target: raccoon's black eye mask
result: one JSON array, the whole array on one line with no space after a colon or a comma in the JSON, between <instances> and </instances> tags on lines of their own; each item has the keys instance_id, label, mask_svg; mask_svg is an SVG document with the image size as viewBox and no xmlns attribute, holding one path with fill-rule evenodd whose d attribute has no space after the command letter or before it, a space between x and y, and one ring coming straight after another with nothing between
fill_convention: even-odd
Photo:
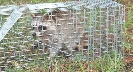
<instances>
[{"instance_id":1,"label":"raccoon's black eye mask","mask_svg":"<svg viewBox=\"0 0 133 72\"><path fill-rule=\"evenodd\" d=\"M45 26L39 25L38 28L39 33L41 30L46 30L48 28Z\"/></svg>"}]
</instances>

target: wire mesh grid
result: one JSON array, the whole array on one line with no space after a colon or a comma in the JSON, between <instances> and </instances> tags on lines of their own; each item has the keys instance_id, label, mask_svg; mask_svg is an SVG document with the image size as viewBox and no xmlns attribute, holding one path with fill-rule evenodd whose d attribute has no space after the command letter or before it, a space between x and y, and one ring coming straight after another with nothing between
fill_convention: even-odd
<instances>
[{"instance_id":1,"label":"wire mesh grid","mask_svg":"<svg viewBox=\"0 0 133 72\"><path fill-rule=\"evenodd\" d=\"M124 31L123 26L124 28L125 14L125 9L124 5L122 5L116 2L109 0L85 0L83 1L74 1L58 3L48 4L47 4L25 5L30 9L26 9L26 11L22 11L22 15L17 21L9 30L7 34L5 36L0 42L0 68L2 69L8 66L8 63L12 61L27 62L34 61L36 58L40 60L44 60L44 56L47 56L48 59L55 57L63 57L73 60L77 59L74 57L77 56L83 59L84 60L93 60L98 57L100 57L105 54L108 53L112 54L114 52L118 55L122 55L124 58ZM3 33L2 28L4 24L13 10L17 6L1 6L0 9L1 9L0 22L0 29ZM24 7L26 6L21 6Z\"/></svg>"}]
</instances>

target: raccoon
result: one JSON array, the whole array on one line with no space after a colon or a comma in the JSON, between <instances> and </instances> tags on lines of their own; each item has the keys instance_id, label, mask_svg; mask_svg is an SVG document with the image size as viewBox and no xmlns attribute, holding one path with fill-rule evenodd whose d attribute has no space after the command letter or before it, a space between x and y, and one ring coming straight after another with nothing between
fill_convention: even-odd
<instances>
[{"instance_id":1,"label":"raccoon","mask_svg":"<svg viewBox=\"0 0 133 72\"><path fill-rule=\"evenodd\" d=\"M75 51L79 51L84 48L83 47L87 48L87 46L88 46L86 42L83 41L88 39L86 35L88 35L84 33L84 30L83 23L80 22L80 19L75 12L69 10L67 11L61 11L57 9L53 11L49 13L45 14L32 14L32 18L31 25L33 29L32 34L32 35L37 37L38 41L41 43L43 43L43 45L48 45L45 47L47 47L50 53L49 57L56 57L54 56L60 53L60 52L64 52L66 54L70 54L68 53L72 54Z\"/></svg>"}]
</instances>

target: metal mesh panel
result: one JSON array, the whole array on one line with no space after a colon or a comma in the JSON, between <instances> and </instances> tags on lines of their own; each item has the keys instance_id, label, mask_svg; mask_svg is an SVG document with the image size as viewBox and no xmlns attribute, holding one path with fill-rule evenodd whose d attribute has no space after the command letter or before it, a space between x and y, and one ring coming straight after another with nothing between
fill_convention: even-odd
<instances>
[{"instance_id":1,"label":"metal mesh panel","mask_svg":"<svg viewBox=\"0 0 133 72\"><path fill-rule=\"evenodd\" d=\"M123 54L121 55L124 56L123 47L124 49L123 23L124 25L125 8L124 6L120 4L110 0L86 0L82 1L75 1L60 3L52 3L53 7L49 7L51 4L47 4L30 5L26 5L29 9L30 10L22 11L23 15L19 18L12 28L10 29L6 35L0 42L0 68L2 69L6 67L9 62L13 61L28 62L33 61L37 58L42 61L44 56L47 56L48 59L52 58L56 56L58 57L62 57L62 55L67 58L74 60L76 55L80 55L84 61L85 60L94 59L103 55L107 53L111 53L116 52L117 55ZM6 21L7 18L13 10L12 6L9 6L9 8L5 7L1 7L0 24L0 29L2 29L2 27ZM8 9L11 7L12 9ZM26 6L21 6L24 7Z\"/></svg>"}]
</instances>

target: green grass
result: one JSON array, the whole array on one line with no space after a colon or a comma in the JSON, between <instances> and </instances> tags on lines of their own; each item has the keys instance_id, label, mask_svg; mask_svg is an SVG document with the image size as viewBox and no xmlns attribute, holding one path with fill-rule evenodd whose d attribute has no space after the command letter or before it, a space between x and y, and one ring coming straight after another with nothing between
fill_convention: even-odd
<instances>
[{"instance_id":1,"label":"green grass","mask_svg":"<svg viewBox=\"0 0 133 72\"><path fill-rule=\"evenodd\" d=\"M94 61L94 68L98 70L98 71L109 72L119 72L124 70L124 64L121 58L121 56L116 56L116 53L111 54L113 55L107 54L105 55L101 58Z\"/></svg>"},{"instance_id":2,"label":"green grass","mask_svg":"<svg viewBox=\"0 0 133 72\"><path fill-rule=\"evenodd\" d=\"M98 58L94 61L89 61L91 62L85 61L83 61L79 60L74 62L64 61L64 58L58 59L60 60L56 59L57 61L53 63L52 61L52 64L49 60L45 59L45 60L41 62L44 62L44 65L40 64L42 63L40 62L36 59L35 61L28 63L30 64L26 67L23 67L20 71L20 69L13 68L9 68L8 67L7 72L24 72L22 71L29 72L37 72L39 71L50 72L48 71L53 72L59 72L64 70L66 72L72 72L79 71L83 72L90 71L93 69L93 71L97 71L98 72L98 71L111 72L119 72L124 70L124 64L120 56L118 57L117 58L115 54L113 55L108 54L106 55L105 55L100 58ZM51 71L49 68L49 67L53 69ZM88 70L86 69L84 68L88 68ZM88 62L88 66L87 64Z\"/></svg>"}]
</instances>

